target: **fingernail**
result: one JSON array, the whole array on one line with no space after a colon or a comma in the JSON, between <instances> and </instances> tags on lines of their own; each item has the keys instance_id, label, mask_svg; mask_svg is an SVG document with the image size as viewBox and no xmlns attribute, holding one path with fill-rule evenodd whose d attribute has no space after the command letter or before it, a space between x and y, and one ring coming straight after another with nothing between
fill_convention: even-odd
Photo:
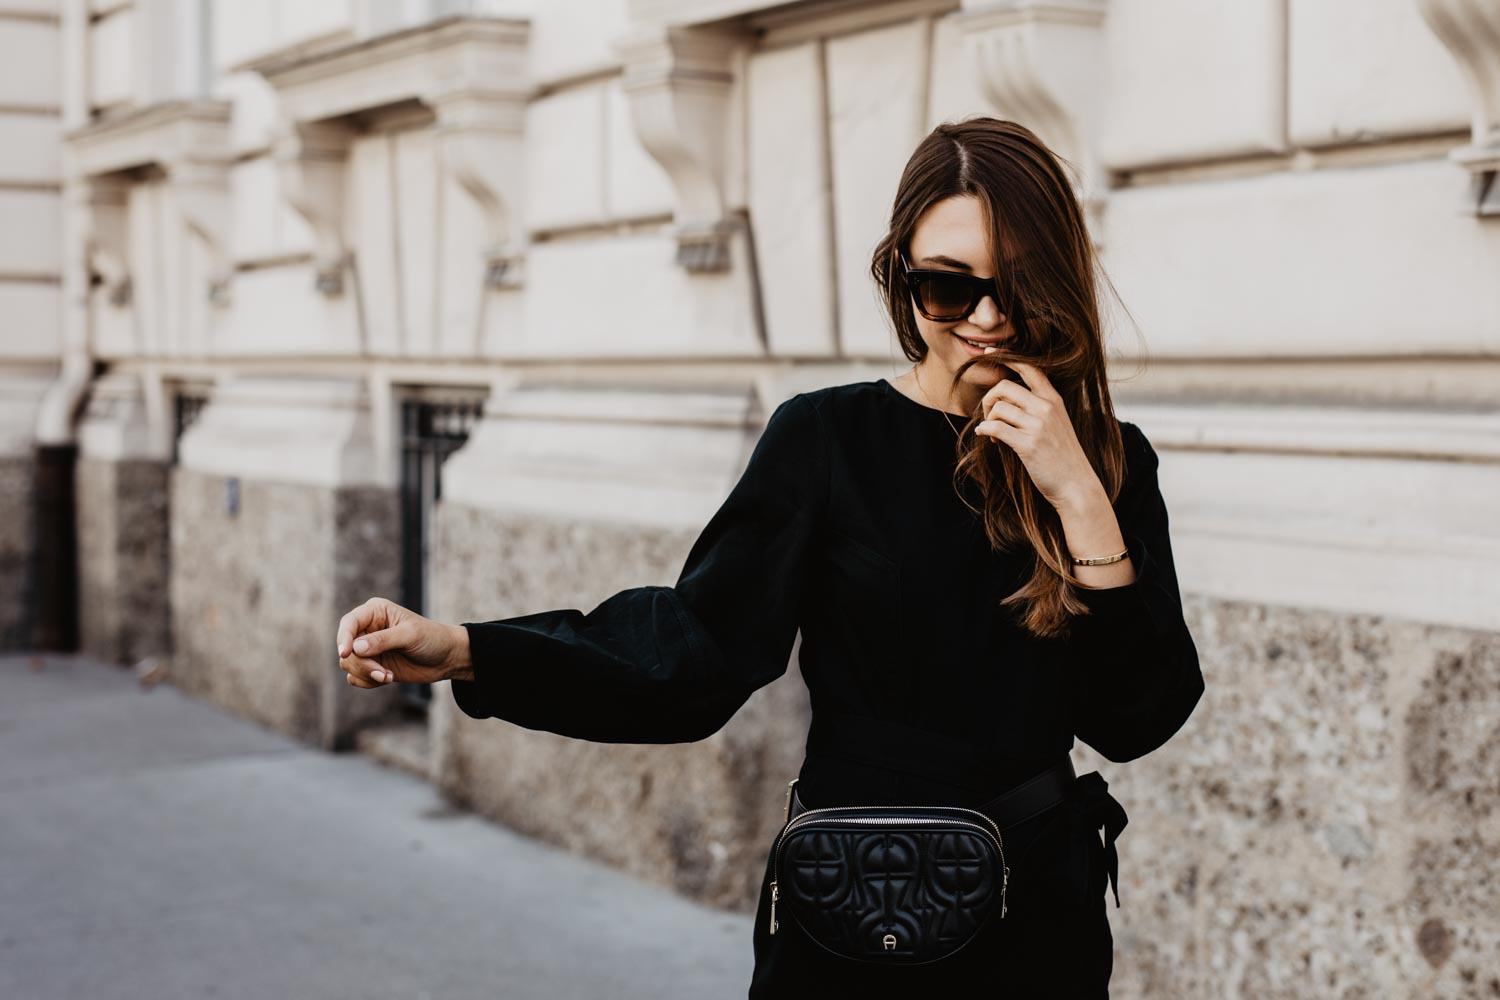
<instances>
[{"instance_id":1,"label":"fingernail","mask_svg":"<svg viewBox=\"0 0 1500 1000\"><path fill-rule=\"evenodd\" d=\"M369 644L367 640L363 638L355 640L354 647L356 651L362 654L367 652Z\"/></svg>"},{"instance_id":2,"label":"fingernail","mask_svg":"<svg viewBox=\"0 0 1500 1000\"><path fill-rule=\"evenodd\" d=\"M388 675L383 671L372 671L372 677L378 682L384 683L388 679Z\"/></svg>"},{"instance_id":3,"label":"fingernail","mask_svg":"<svg viewBox=\"0 0 1500 1000\"><path fill-rule=\"evenodd\" d=\"M344 649L341 643L336 645L336 649L339 656L342 657L344 654Z\"/></svg>"}]
</instances>

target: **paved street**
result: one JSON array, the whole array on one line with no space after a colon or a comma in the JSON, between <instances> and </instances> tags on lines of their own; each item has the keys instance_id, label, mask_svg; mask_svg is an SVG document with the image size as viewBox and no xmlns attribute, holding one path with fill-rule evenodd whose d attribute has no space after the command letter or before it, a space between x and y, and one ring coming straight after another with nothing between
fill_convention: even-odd
<instances>
[{"instance_id":1,"label":"paved street","mask_svg":"<svg viewBox=\"0 0 1500 1000\"><path fill-rule=\"evenodd\" d=\"M538 844L468 813L451 810L428 784L359 755L329 755L190 699L169 684L143 690L130 672L71 656L47 656L35 671L32 656L0 655L0 999L10 1000L428 998L709 998L745 996L752 962L750 918L702 908L632 877Z\"/></svg>"}]
</instances>

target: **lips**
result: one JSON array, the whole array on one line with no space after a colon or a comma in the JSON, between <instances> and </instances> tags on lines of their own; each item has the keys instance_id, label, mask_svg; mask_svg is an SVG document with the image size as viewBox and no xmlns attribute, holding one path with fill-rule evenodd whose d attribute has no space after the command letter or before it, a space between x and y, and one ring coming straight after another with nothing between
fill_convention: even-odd
<instances>
[{"instance_id":1,"label":"lips","mask_svg":"<svg viewBox=\"0 0 1500 1000\"><path fill-rule=\"evenodd\" d=\"M955 333L951 334L960 341L969 353L976 356L983 353L985 347L1000 346L1006 342L1002 339L998 339L978 341L971 342ZM973 346L976 344L980 346Z\"/></svg>"}]
</instances>

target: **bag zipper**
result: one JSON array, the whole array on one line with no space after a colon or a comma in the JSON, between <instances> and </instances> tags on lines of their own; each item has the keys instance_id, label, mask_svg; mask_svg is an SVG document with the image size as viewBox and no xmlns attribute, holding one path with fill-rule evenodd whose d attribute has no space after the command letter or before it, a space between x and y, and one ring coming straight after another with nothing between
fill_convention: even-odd
<instances>
[{"instance_id":1,"label":"bag zipper","mask_svg":"<svg viewBox=\"0 0 1500 1000\"><path fill-rule=\"evenodd\" d=\"M786 834L809 817L836 812L866 809L922 809L969 813L979 817L984 824L958 817L826 817L825 822L860 824L882 824L894 821L901 823L946 823L977 829L991 837L999 853L1002 869L1001 919L1006 915L1006 892L1008 887L1009 869L1005 861L1002 839L998 824L985 813L964 807L923 805L897 806L877 805L826 807L806 810L789 822L785 822L773 845L770 920L770 933L775 935L778 924L775 917L775 907L779 897L779 848ZM798 779L789 782L785 815L789 815L792 787Z\"/></svg>"}]
</instances>

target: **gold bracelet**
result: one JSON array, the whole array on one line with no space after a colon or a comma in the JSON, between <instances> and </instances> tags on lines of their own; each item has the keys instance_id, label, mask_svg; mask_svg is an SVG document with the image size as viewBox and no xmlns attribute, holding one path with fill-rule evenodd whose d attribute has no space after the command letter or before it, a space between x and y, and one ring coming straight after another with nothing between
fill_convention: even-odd
<instances>
[{"instance_id":1,"label":"gold bracelet","mask_svg":"<svg viewBox=\"0 0 1500 1000\"><path fill-rule=\"evenodd\" d=\"M1103 565L1121 561L1129 555L1128 547L1123 551L1116 555L1105 557L1081 558L1070 555L1074 565Z\"/></svg>"}]
</instances>

